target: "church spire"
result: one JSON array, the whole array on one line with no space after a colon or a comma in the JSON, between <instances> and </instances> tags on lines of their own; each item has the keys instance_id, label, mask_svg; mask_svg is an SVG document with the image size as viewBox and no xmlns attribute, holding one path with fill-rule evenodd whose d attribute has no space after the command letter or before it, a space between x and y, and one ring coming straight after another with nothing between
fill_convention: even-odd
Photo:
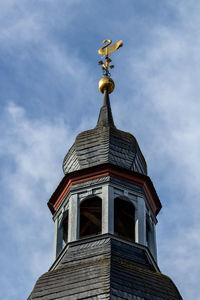
<instances>
[{"instance_id":1,"label":"church spire","mask_svg":"<svg viewBox=\"0 0 200 300\"><path fill-rule=\"evenodd\" d=\"M113 119L112 112L110 104L109 94L107 89L105 89L104 92L103 100L101 109L99 115L98 119L97 126L108 126L115 127Z\"/></svg>"},{"instance_id":2,"label":"church spire","mask_svg":"<svg viewBox=\"0 0 200 300\"><path fill-rule=\"evenodd\" d=\"M114 90L114 83L108 70L110 61L109 55L122 45L121 41L110 46L111 40L105 40L108 44L99 50L99 54L105 55L105 64L102 61L104 76L99 83L99 89L103 96L103 101L96 128L79 133L64 159L63 168L65 175L50 199L48 205L52 213L55 224L54 254L55 260L49 271L39 278L28 300L61 299L144 299L183 300L170 278L160 273L157 263L155 226L157 222L156 217L162 206L151 181L147 174L146 163L135 137L129 133L117 129L114 124L110 105L109 94Z\"/></svg>"}]
</instances>

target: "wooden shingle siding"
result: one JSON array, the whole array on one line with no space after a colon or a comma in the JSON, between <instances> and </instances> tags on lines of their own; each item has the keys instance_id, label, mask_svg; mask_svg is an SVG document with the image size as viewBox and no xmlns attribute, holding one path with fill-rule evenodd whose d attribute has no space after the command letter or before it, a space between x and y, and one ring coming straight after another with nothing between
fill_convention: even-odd
<instances>
[{"instance_id":1,"label":"wooden shingle siding","mask_svg":"<svg viewBox=\"0 0 200 300\"><path fill-rule=\"evenodd\" d=\"M37 300L74 299L127 299L140 300L144 299L155 300L180 300L182 299L176 287L173 283L170 278L160 273L156 264L150 259L150 255L147 248L139 246L135 243L127 242L110 235L101 236L77 241L78 242L69 243L65 253L58 265L52 268L46 273L39 278L28 300Z\"/></svg>"},{"instance_id":2,"label":"wooden shingle siding","mask_svg":"<svg viewBox=\"0 0 200 300\"><path fill-rule=\"evenodd\" d=\"M94 129L85 131L79 134L71 148L65 157L63 163L63 170L65 174L79 170L103 164L108 163L147 175L147 168L146 163L135 137L131 134L117 129L114 124L110 105L109 96L105 94L102 108L101 108L97 125Z\"/></svg>"}]
</instances>

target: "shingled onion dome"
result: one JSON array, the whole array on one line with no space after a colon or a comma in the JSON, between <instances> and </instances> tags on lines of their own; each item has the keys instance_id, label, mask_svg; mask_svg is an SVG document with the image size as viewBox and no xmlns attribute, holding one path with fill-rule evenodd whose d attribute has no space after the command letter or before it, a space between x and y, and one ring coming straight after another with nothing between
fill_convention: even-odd
<instances>
[{"instance_id":1,"label":"shingled onion dome","mask_svg":"<svg viewBox=\"0 0 200 300\"><path fill-rule=\"evenodd\" d=\"M136 139L132 134L120 130L116 128L113 120L109 97L110 90L107 88L103 90L101 84L101 92L104 93L102 106L99 115L98 121L96 126L94 129L85 131L81 133L77 136L75 141L65 157L63 163L63 170L65 174L95 166L108 163L143 174L147 175L147 166ZM108 86L106 80L106 88Z\"/></svg>"}]
</instances>

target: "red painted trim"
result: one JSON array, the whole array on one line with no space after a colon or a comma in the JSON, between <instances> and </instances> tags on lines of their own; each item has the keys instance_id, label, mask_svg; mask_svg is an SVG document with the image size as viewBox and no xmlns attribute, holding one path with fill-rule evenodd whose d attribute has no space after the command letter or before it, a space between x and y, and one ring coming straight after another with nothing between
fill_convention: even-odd
<instances>
[{"instance_id":1,"label":"red painted trim","mask_svg":"<svg viewBox=\"0 0 200 300\"><path fill-rule=\"evenodd\" d=\"M156 216L160 210L162 206L160 201L158 197L152 182L148 176L134 172L109 164L104 164L106 165L102 165L86 169L74 172L64 177L51 197L48 203L48 205L53 215L57 209L60 205L72 185L100 178L107 176L111 176L120 180L122 180L140 187L143 188L144 193L151 208Z\"/></svg>"},{"instance_id":2,"label":"red painted trim","mask_svg":"<svg viewBox=\"0 0 200 300\"><path fill-rule=\"evenodd\" d=\"M104 173L94 176L81 177L69 179L69 180L66 186L63 191L58 198L53 206L55 210L56 212L56 210L61 203L65 196L69 190L71 186L76 184L81 183L92 180L103 177L108 176L109 176L109 173Z\"/></svg>"}]
</instances>

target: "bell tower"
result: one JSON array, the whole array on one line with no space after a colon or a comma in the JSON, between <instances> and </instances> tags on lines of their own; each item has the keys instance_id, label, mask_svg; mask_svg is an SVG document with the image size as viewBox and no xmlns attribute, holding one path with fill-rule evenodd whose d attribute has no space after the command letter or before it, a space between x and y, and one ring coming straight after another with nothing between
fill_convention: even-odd
<instances>
[{"instance_id":1,"label":"bell tower","mask_svg":"<svg viewBox=\"0 0 200 300\"><path fill-rule=\"evenodd\" d=\"M62 250L65 244L79 240L86 237L109 233L136 243L147 246L155 260L157 259L156 248L155 226L157 222L156 216L161 208L161 204L151 181L147 174L147 170L146 163L136 140L131 134L117 129L114 125L108 91L106 88L103 92L103 101L96 127L94 129L83 132L78 135L74 143L64 159L63 166L65 177L47 204L53 214L53 219L55 223L55 244L54 257L55 259Z\"/></svg>"},{"instance_id":2,"label":"bell tower","mask_svg":"<svg viewBox=\"0 0 200 300\"><path fill-rule=\"evenodd\" d=\"M103 100L96 126L92 129L78 134L74 143L64 158L63 165L64 176L60 183L48 202L48 206L52 213L55 225L54 248L54 262L49 271L40 277L28 299L138 299L182 299L176 287L170 279L161 273L157 264L156 228L158 214L162 206L151 180L147 174L147 165L136 139L132 134L117 129L113 119L109 96L114 89L114 82L111 78L109 70L115 67L111 63L110 55L123 45L121 40L113 45L111 40L103 40L104 45L98 52L106 60L98 62L102 67L104 76L99 82L99 89L103 96Z\"/></svg>"}]
</instances>

